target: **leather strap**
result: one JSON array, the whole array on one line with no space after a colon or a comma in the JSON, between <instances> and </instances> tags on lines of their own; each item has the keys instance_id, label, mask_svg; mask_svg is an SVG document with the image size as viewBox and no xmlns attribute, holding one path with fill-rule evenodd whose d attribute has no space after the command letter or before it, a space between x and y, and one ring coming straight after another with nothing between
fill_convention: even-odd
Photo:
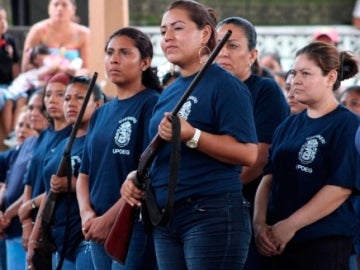
<instances>
[{"instance_id":1,"label":"leather strap","mask_svg":"<svg viewBox=\"0 0 360 270\"><path fill-rule=\"evenodd\" d=\"M160 210L155 198L153 191L151 187L151 180L146 186L146 192L145 205L146 205L149 217L153 226L162 225L166 225L169 221L173 215L174 199L175 190L177 185L179 165L180 163L180 149L181 144L180 137L180 127L181 129L180 121L178 116L172 116L172 126L173 134L171 143L172 145L170 160L169 182L168 187L168 194L166 203L164 208Z\"/></svg>"}]
</instances>

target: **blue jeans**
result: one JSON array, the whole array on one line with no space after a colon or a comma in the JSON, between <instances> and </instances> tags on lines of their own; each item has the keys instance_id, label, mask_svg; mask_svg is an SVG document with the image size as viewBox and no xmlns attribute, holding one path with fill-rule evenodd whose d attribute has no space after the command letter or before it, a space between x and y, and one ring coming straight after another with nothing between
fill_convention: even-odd
<instances>
[{"instance_id":1,"label":"blue jeans","mask_svg":"<svg viewBox=\"0 0 360 270\"><path fill-rule=\"evenodd\" d=\"M125 265L121 265L121 264L113 260L107 254L103 244L98 244L92 241L91 242L91 253L94 265L96 270L101 270L105 269L114 270L123 270L127 269L136 270L152 270L156 269L156 260L152 235L147 235L144 231L143 225L140 221L135 221L134 224L132 235L126 260Z\"/></svg>"},{"instance_id":2,"label":"blue jeans","mask_svg":"<svg viewBox=\"0 0 360 270\"><path fill-rule=\"evenodd\" d=\"M240 192L197 198L188 198L179 202L175 203L173 217L169 225L165 227L159 226L154 228L155 249L160 270L201 270L206 269L227 270L234 269L239 270L243 269L247 254L251 236L251 225L249 213L249 203L243 198Z\"/></svg>"},{"instance_id":3,"label":"blue jeans","mask_svg":"<svg viewBox=\"0 0 360 270\"><path fill-rule=\"evenodd\" d=\"M65 258L61 269L64 270L73 270L80 269L93 270L94 268L92 261L91 254L91 249L90 242L88 241L82 241L79 245L76 250L75 258L75 262ZM52 266L53 270L55 270L57 267L59 263L60 259L60 255L58 252L54 252L56 253L53 253Z\"/></svg>"},{"instance_id":4,"label":"blue jeans","mask_svg":"<svg viewBox=\"0 0 360 270\"><path fill-rule=\"evenodd\" d=\"M1 257L0 264L0 270L5 270L7 269L6 264L6 246L5 239L0 239L0 259Z\"/></svg>"},{"instance_id":5,"label":"blue jeans","mask_svg":"<svg viewBox=\"0 0 360 270\"><path fill-rule=\"evenodd\" d=\"M79 245L76 252L76 269L80 269L93 270L95 269L92 261L91 252L91 242L89 241L85 241L84 239Z\"/></svg>"},{"instance_id":6,"label":"blue jeans","mask_svg":"<svg viewBox=\"0 0 360 270\"><path fill-rule=\"evenodd\" d=\"M352 254L350 257L349 261L349 265L348 270L358 270L357 259L358 255L356 254Z\"/></svg>"},{"instance_id":7,"label":"blue jeans","mask_svg":"<svg viewBox=\"0 0 360 270\"><path fill-rule=\"evenodd\" d=\"M70 259L65 258L62 265L61 270L76 270L76 266L74 261L68 260ZM61 256L62 255L57 252L54 252L52 258L52 270L56 270L59 264Z\"/></svg>"},{"instance_id":8,"label":"blue jeans","mask_svg":"<svg viewBox=\"0 0 360 270\"><path fill-rule=\"evenodd\" d=\"M26 254L24 248L23 250L22 241L22 237L20 236L18 237L10 238L6 238L6 251L7 269L16 270L22 270L26 269Z\"/></svg>"}]
</instances>

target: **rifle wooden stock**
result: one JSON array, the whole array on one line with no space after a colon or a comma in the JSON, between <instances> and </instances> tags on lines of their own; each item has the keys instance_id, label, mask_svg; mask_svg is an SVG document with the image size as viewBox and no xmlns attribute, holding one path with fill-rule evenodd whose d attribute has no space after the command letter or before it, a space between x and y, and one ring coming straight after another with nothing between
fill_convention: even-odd
<instances>
[{"instance_id":1,"label":"rifle wooden stock","mask_svg":"<svg viewBox=\"0 0 360 270\"><path fill-rule=\"evenodd\" d=\"M131 233L132 229L129 229L128 226L133 227L133 217L132 208L129 204L125 203L115 220L112 228L106 240L104 247L108 254L117 261L123 264L125 263L129 242L128 238L131 238ZM159 148L160 148L164 141L157 133L142 154L141 154L134 183L139 188L145 190L146 184L148 177L148 169L154 158ZM172 116L176 116L203 76L231 35L233 31L229 30L228 31L212 52L204 65L197 74L171 113ZM147 224L149 222L144 220ZM142 218L144 219L144 213Z\"/></svg>"},{"instance_id":2,"label":"rifle wooden stock","mask_svg":"<svg viewBox=\"0 0 360 270\"><path fill-rule=\"evenodd\" d=\"M51 191L46 195L46 198L42 201L41 206L39 209L38 216L35 221L34 229L39 230L39 235L38 240L40 244L38 248L36 248L33 259L33 263L36 269L49 269L49 262L51 266L51 256L52 252L55 248L50 240L49 233L51 222L52 217L58 194ZM99 73L95 72L94 73L88 87L87 92L77 118L70 135L59 166L56 175L60 177L67 176L67 172L68 164L70 157L71 153L71 149L84 114L94 86L95 85L98 74ZM67 188L70 189L71 185Z\"/></svg>"},{"instance_id":3,"label":"rifle wooden stock","mask_svg":"<svg viewBox=\"0 0 360 270\"><path fill-rule=\"evenodd\" d=\"M106 240L104 246L109 256L120 263L125 265L126 255L127 257L128 248L131 238L134 221L134 209L124 200L120 198L121 206L119 212L109 233L109 237Z\"/></svg>"}]
</instances>

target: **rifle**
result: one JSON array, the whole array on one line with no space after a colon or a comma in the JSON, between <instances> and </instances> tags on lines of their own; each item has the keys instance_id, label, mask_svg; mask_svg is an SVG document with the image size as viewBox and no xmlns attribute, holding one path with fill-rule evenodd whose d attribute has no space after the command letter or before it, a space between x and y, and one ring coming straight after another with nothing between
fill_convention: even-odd
<instances>
[{"instance_id":1,"label":"rifle","mask_svg":"<svg viewBox=\"0 0 360 270\"><path fill-rule=\"evenodd\" d=\"M42 202L40 207L38 216L37 216L33 230L38 230L40 234L38 240L38 245L34 250L34 255L31 261L36 269L52 269L52 252L56 249L50 238L50 233L51 221L55 205L59 194L50 191ZM56 175L60 177L68 176L68 192L71 192L71 179L72 175L71 168L71 149L84 114L98 75L95 71L94 73L88 87L87 92L77 118L75 122L67 143L59 166ZM57 269L61 269L63 259L63 255L57 268ZM65 237L67 234L65 229ZM66 239L63 240L66 242Z\"/></svg>"},{"instance_id":2,"label":"rifle","mask_svg":"<svg viewBox=\"0 0 360 270\"><path fill-rule=\"evenodd\" d=\"M116 218L104 244L105 249L110 257L122 264L125 264L127 254L132 232L134 215L132 207L121 198L119 199L123 201L122 206ZM148 189L145 188L149 180L148 171L150 166L155 156L158 149L160 148L164 141L157 133L142 154L141 154L134 182L137 187L146 191L146 195L148 198ZM199 72L197 74L171 113L172 116L176 116L179 111L209 67L215 59L222 48L231 35L232 33L230 29L213 50L206 62ZM160 211L156 209L157 221L150 221L154 224L164 223L166 218L167 219L171 218L169 213L159 213ZM145 227L145 228L150 226L149 216L149 212L142 210L142 217Z\"/></svg>"}]
</instances>

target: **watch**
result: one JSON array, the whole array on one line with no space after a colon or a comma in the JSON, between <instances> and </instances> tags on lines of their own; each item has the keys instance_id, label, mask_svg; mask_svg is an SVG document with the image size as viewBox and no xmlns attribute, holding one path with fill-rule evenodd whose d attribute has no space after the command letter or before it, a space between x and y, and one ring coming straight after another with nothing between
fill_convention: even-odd
<instances>
[{"instance_id":1,"label":"watch","mask_svg":"<svg viewBox=\"0 0 360 270\"><path fill-rule=\"evenodd\" d=\"M186 146L190 147L188 148L193 148L193 149L198 147L199 137L200 139L201 134L201 130L198 130L200 129L195 128L195 132L193 137L190 140L186 141Z\"/></svg>"},{"instance_id":2,"label":"watch","mask_svg":"<svg viewBox=\"0 0 360 270\"><path fill-rule=\"evenodd\" d=\"M36 209L37 208L36 205L35 201L36 200L32 199L31 204L32 209Z\"/></svg>"}]
</instances>

